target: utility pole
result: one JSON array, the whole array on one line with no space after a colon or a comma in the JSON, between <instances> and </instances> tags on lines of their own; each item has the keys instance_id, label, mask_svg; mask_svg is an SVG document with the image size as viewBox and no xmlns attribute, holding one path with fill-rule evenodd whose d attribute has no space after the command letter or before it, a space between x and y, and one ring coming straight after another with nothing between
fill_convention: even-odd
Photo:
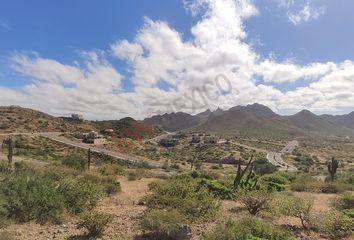
<instances>
[{"instance_id":1,"label":"utility pole","mask_svg":"<svg viewBox=\"0 0 354 240\"><path fill-rule=\"evenodd\" d=\"M88 152L88 170L90 170L91 160L91 151L89 147Z\"/></svg>"},{"instance_id":2,"label":"utility pole","mask_svg":"<svg viewBox=\"0 0 354 240\"><path fill-rule=\"evenodd\" d=\"M11 164L13 160L13 141L11 137L11 135L8 140L8 162Z\"/></svg>"}]
</instances>

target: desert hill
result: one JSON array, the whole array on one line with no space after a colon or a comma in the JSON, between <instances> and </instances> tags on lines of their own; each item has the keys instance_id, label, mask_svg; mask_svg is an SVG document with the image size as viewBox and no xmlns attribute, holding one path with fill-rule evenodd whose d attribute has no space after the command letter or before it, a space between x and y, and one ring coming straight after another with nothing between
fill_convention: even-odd
<instances>
[{"instance_id":1,"label":"desert hill","mask_svg":"<svg viewBox=\"0 0 354 240\"><path fill-rule=\"evenodd\" d=\"M70 121L64 118L58 118L45 113L27 108L23 108L18 106L0 106L0 133L6 133L15 132L19 133L34 132L42 132L63 131L67 131L84 130L86 131L95 129L95 125L90 122L86 121Z\"/></svg>"},{"instance_id":2,"label":"desert hill","mask_svg":"<svg viewBox=\"0 0 354 240\"><path fill-rule=\"evenodd\" d=\"M135 120L135 119L129 117L118 120L97 121L95 122L98 128L102 130L105 129L113 129L115 133L115 136L119 137L135 139L136 140L142 139L147 137L151 137L155 136L155 134L161 131L159 128L157 128L151 124Z\"/></svg>"},{"instance_id":3,"label":"desert hill","mask_svg":"<svg viewBox=\"0 0 354 240\"><path fill-rule=\"evenodd\" d=\"M349 128L354 129L354 111L348 114L340 115L322 115L322 117L328 120L341 125L345 126Z\"/></svg>"},{"instance_id":4,"label":"desert hill","mask_svg":"<svg viewBox=\"0 0 354 240\"><path fill-rule=\"evenodd\" d=\"M315 114L307 110L303 110L291 116L283 117L284 121L291 125L295 126L308 132L313 133L320 133L330 135L353 135L353 131L344 126L328 120L320 116L315 115Z\"/></svg>"}]
</instances>

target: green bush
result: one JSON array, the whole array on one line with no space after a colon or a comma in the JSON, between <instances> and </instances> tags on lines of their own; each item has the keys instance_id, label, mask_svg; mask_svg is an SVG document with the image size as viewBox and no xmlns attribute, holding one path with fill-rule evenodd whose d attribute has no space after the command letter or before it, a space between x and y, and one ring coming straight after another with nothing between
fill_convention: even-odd
<instances>
[{"instance_id":1,"label":"green bush","mask_svg":"<svg viewBox=\"0 0 354 240\"><path fill-rule=\"evenodd\" d=\"M109 175L124 175L125 171L125 168L122 166L115 164L105 164L99 168L101 174L104 175L108 176Z\"/></svg>"},{"instance_id":2,"label":"green bush","mask_svg":"<svg viewBox=\"0 0 354 240\"><path fill-rule=\"evenodd\" d=\"M90 212L92 213L87 213L83 215L77 226L77 228L86 228L88 231L88 236L96 238L97 237L101 237L104 233L104 231L107 226L112 220L112 216L108 214L95 212Z\"/></svg>"},{"instance_id":3,"label":"green bush","mask_svg":"<svg viewBox=\"0 0 354 240\"><path fill-rule=\"evenodd\" d=\"M81 170L82 171L86 169L87 168L88 160L78 155L74 154L73 154L71 155L66 156L61 159L61 163L66 166L73 168L77 170Z\"/></svg>"},{"instance_id":4,"label":"green bush","mask_svg":"<svg viewBox=\"0 0 354 240\"><path fill-rule=\"evenodd\" d=\"M198 184L198 180L184 175L185 176L176 177L164 182L156 182L149 185L151 193L144 198L147 203L147 206L151 209L157 209L176 210L190 220L193 221L213 218L218 211L219 206L218 201L214 198L213 194L208 191L208 189Z\"/></svg>"},{"instance_id":5,"label":"green bush","mask_svg":"<svg viewBox=\"0 0 354 240\"><path fill-rule=\"evenodd\" d=\"M219 226L215 229L213 233L206 237L207 240L252 240L258 239L281 240L295 240L296 238L291 236L290 234L275 227L257 218L253 217L245 217L235 221L230 219L226 224Z\"/></svg>"},{"instance_id":6,"label":"green bush","mask_svg":"<svg viewBox=\"0 0 354 240\"><path fill-rule=\"evenodd\" d=\"M83 212L83 211L91 209L96 206L97 202L105 195L104 187L98 184L93 183L89 181L85 182L70 180L63 180L60 184L58 188L59 193L63 196L63 202L65 206L71 213L75 214Z\"/></svg>"},{"instance_id":7,"label":"green bush","mask_svg":"<svg viewBox=\"0 0 354 240\"><path fill-rule=\"evenodd\" d=\"M308 224L310 220L312 207L313 207L313 199L306 197L300 197L289 194L278 194L276 198L273 199L272 205L272 209L281 214L287 216L289 216L297 218L301 221L301 225L306 229L308 228Z\"/></svg>"},{"instance_id":8,"label":"green bush","mask_svg":"<svg viewBox=\"0 0 354 240\"><path fill-rule=\"evenodd\" d=\"M333 205L337 210L344 211L350 216L353 215L354 209L354 194L352 193L346 193L334 199L332 203L332 207Z\"/></svg>"},{"instance_id":9,"label":"green bush","mask_svg":"<svg viewBox=\"0 0 354 240\"><path fill-rule=\"evenodd\" d=\"M57 185L55 181L41 174L27 170L16 172L2 181L1 191L4 199L4 208L7 212L9 217L14 219L19 222L24 222L32 220L37 220L41 222L50 221L55 222L59 220L60 213L64 210L63 198L57 191Z\"/></svg>"},{"instance_id":10,"label":"green bush","mask_svg":"<svg viewBox=\"0 0 354 240\"><path fill-rule=\"evenodd\" d=\"M116 193L121 191L121 186L119 181L117 181L116 177L112 176L103 176L105 177L101 177L101 183L104 187L105 188L105 192L109 195Z\"/></svg>"},{"instance_id":11,"label":"green bush","mask_svg":"<svg viewBox=\"0 0 354 240\"><path fill-rule=\"evenodd\" d=\"M353 219L337 211L332 211L324 214L323 213L318 215L312 219L312 224L314 229L324 235L330 239L334 240L341 239L345 239L351 236L353 232L354 226L354 224Z\"/></svg>"},{"instance_id":12,"label":"green bush","mask_svg":"<svg viewBox=\"0 0 354 240\"><path fill-rule=\"evenodd\" d=\"M216 197L222 199L233 199L235 196L234 190L231 188L229 188L221 183L215 180L203 179L198 183L202 186L206 188Z\"/></svg>"},{"instance_id":13,"label":"green bush","mask_svg":"<svg viewBox=\"0 0 354 240\"><path fill-rule=\"evenodd\" d=\"M294 181L290 184L290 188L292 191L301 192L321 192L322 186L323 186L323 182L317 180L310 175L304 174L300 174L302 175L298 175Z\"/></svg>"},{"instance_id":14,"label":"green bush","mask_svg":"<svg viewBox=\"0 0 354 240\"><path fill-rule=\"evenodd\" d=\"M12 168L10 164L9 163L4 161L0 161L0 174L10 174L12 172Z\"/></svg>"},{"instance_id":15,"label":"green bush","mask_svg":"<svg viewBox=\"0 0 354 240\"><path fill-rule=\"evenodd\" d=\"M93 173L85 173L80 179L79 177L79 181L83 183L88 182L90 182L94 184L102 186L105 191L106 194L109 195L119 192L121 189L120 183L119 182L116 177L111 175L109 176L101 176L97 174Z\"/></svg>"},{"instance_id":16,"label":"green bush","mask_svg":"<svg viewBox=\"0 0 354 240\"><path fill-rule=\"evenodd\" d=\"M183 224L189 223L185 216L179 213L178 211L174 210L169 211L156 209L152 210L147 212L141 222L141 225L144 230L165 234L169 236L176 232L180 227Z\"/></svg>"},{"instance_id":17,"label":"green bush","mask_svg":"<svg viewBox=\"0 0 354 240\"><path fill-rule=\"evenodd\" d=\"M270 192L277 191L284 191L289 184L290 183L288 179L285 177L277 173L272 173L274 174L268 174L261 177L260 177L259 181L261 188L262 189Z\"/></svg>"}]
</instances>

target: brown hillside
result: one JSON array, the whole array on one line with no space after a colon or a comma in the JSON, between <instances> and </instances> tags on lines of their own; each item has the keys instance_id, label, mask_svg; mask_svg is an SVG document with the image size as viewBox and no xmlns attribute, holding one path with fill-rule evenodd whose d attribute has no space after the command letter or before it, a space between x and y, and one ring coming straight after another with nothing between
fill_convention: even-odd
<instances>
[{"instance_id":1,"label":"brown hillside","mask_svg":"<svg viewBox=\"0 0 354 240\"><path fill-rule=\"evenodd\" d=\"M92 123L84 121L85 122L71 121L60 118L55 117L45 113L30 109L16 106L0 106L0 133L15 133L42 132L65 131L88 130L96 129Z\"/></svg>"}]
</instances>

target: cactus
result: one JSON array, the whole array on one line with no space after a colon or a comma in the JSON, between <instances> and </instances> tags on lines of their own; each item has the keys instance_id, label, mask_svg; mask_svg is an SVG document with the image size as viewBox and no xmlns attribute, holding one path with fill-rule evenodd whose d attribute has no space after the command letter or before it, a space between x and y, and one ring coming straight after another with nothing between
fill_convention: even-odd
<instances>
[{"instance_id":1,"label":"cactus","mask_svg":"<svg viewBox=\"0 0 354 240\"><path fill-rule=\"evenodd\" d=\"M250 165L252 165L249 173L245 179L242 179L239 185L241 188L247 191L259 190L258 179L258 175L257 177L253 170L253 163Z\"/></svg>"},{"instance_id":2,"label":"cactus","mask_svg":"<svg viewBox=\"0 0 354 240\"><path fill-rule=\"evenodd\" d=\"M8 160L10 164L12 163L13 159L13 139L12 141L11 137L9 137L8 142Z\"/></svg>"},{"instance_id":3,"label":"cactus","mask_svg":"<svg viewBox=\"0 0 354 240\"><path fill-rule=\"evenodd\" d=\"M253 154L250 158L250 159L244 170L241 169L241 160L239 161L238 162L237 172L234 180L234 187L237 188L238 188L244 175L248 169L253 163Z\"/></svg>"},{"instance_id":4,"label":"cactus","mask_svg":"<svg viewBox=\"0 0 354 240\"><path fill-rule=\"evenodd\" d=\"M331 160L332 161L329 161L327 165L329 174L330 174L331 179L332 183L334 181L336 172L338 168L339 164L338 160L336 160L333 156Z\"/></svg>"},{"instance_id":5,"label":"cactus","mask_svg":"<svg viewBox=\"0 0 354 240\"><path fill-rule=\"evenodd\" d=\"M91 151L89 147L88 152L88 170L90 170L91 160Z\"/></svg>"}]
</instances>

